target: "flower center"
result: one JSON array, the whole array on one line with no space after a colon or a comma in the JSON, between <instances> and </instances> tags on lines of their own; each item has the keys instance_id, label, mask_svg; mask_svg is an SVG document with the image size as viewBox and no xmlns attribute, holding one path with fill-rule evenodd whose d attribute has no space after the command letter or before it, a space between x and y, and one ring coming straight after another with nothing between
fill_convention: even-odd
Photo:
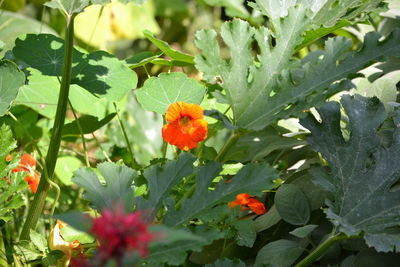
<instances>
[{"instance_id":1,"label":"flower center","mask_svg":"<svg viewBox=\"0 0 400 267\"><path fill-rule=\"evenodd\" d=\"M186 116L184 116L184 117L180 119L179 124L183 133L187 133L188 132L191 127L192 129L192 123L190 117Z\"/></svg>"}]
</instances>

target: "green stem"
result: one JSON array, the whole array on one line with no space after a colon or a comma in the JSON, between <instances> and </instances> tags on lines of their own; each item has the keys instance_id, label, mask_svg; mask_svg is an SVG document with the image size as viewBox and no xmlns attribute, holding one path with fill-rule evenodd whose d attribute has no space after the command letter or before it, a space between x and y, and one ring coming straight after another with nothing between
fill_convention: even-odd
<instances>
[{"instance_id":1,"label":"green stem","mask_svg":"<svg viewBox=\"0 0 400 267\"><path fill-rule=\"evenodd\" d=\"M194 183L189 189L189 190L185 192L185 193L182 197L177 203L175 206L175 209L178 210L180 209L183 201L184 200L191 197L195 191L196 187L196 186ZM195 176L194 174L190 176L189 179L193 177L194 176Z\"/></svg>"},{"instance_id":2,"label":"green stem","mask_svg":"<svg viewBox=\"0 0 400 267\"><path fill-rule=\"evenodd\" d=\"M137 162L134 156L134 153L133 153L131 144L127 135L125 127L121 119L118 111L117 106L115 102L113 102L114 107L116 112L119 123L124 136L127 147L131 158L131 165L135 170L139 170L140 169L140 165Z\"/></svg>"},{"instance_id":3,"label":"green stem","mask_svg":"<svg viewBox=\"0 0 400 267\"><path fill-rule=\"evenodd\" d=\"M215 161L218 162L223 162L223 160L226 154L229 150L237 141L241 135L241 133L237 131L235 131L230 137L221 149L215 158Z\"/></svg>"},{"instance_id":4,"label":"green stem","mask_svg":"<svg viewBox=\"0 0 400 267\"><path fill-rule=\"evenodd\" d=\"M315 249L305 258L297 264L296 263L295 267L306 267L313 263L313 262L319 258L335 243L339 241L349 239L360 238L360 236L347 236L343 234L335 234L337 235L332 235L323 242Z\"/></svg>"},{"instance_id":5,"label":"green stem","mask_svg":"<svg viewBox=\"0 0 400 267\"><path fill-rule=\"evenodd\" d=\"M71 109L76 122L77 122L78 130L79 130L82 141L83 147L84 148L85 162L87 167L91 167L90 166L89 158L87 150L86 143L82 129L81 125L79 121L75 111L70 101L69 100L69 105Z\"/></svg>"},{"instance_id":6,"label":"green stem","mask_svg":"<svg viewBox=\"0 0 400 267\"><path fill-rule=\"evenodd\" d=\"M63 73L61 81L60 89L55 120L45 162L45 179L41 179L36 193L20 236L20 240L29 240L30 229L34 229L44 208L46 198L50 185L49 181L52 180L60 146L62 129L64 125L68 100L69 90L72 72L73 41L74 27L74 20L75 14L74 14L67 17L67 24L64 51L64 60Z\"/></svg>"},{"instance_id":7,"label":"green stem","mask_svg":"<svg viewBox=\"0 0 400 267\"><path fill-rule=\"evenodd\" d=\"M165 158L166 158L168 144L163 137L162 141L163 139L162 148L162 157ZM163 120L163 125L165 125L167 123L164 115L162 116Z\"/></svg>"},{"instance_id":8,"label":"green stem","mask_svg":"<svg viewBox=\"0 0 400 267\"><path fill-rule=\"evenodd\" d=\"M93 137L96 143L96 144L100 149L108 162L112 162L107 153L103 148L99 141L95 135L96 134L92 133L92 137Z\"/></svg>"}]
</instances>

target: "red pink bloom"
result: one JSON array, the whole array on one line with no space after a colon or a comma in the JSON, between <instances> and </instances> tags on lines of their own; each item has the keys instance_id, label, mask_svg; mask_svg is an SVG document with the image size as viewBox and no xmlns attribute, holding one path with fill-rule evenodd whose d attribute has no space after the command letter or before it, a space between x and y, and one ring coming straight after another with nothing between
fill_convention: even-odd
<instances>
[{"instance_id":1,"label":"red pink bloom","mask_svg":"<svg viewBox=\"0 0 400 267\"><path fill-rule=\"evenodd\" d=\"M206 139L208 131L208 123L204 119L203 110L198 104L190 104L183 102L175 102L169 106L165 116L168 123L162 127L162 135L166 142L176 146L182 150L187 151L196 147L198 143Z\"/></svg>"},{"instance_id":2,"label":"red pink bloom","mask_svg":"<svg viewBox=\"0 0 400 267\"><path fill-rule=\"evenodd\" d=\"M229 207L232 208L239 205L242 211L243 210L247 210L249 209L255 213L259 215L266 213L266 208L264 204L250 195L245 193L241 193L243 194L239 194L236 196L236 200L228 203Z\"/></svg>"}]
</instances>

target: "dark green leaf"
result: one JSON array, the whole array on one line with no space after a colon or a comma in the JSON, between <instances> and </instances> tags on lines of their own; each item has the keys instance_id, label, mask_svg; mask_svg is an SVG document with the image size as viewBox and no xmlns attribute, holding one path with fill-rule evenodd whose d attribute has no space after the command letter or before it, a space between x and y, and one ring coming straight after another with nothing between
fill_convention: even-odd
<instances>
[{"instance_id":1,"label":"dark green leaf","mask_svg":"<svg viewBox=\"0 0 400 267\"><path fill-rule=\"evenodd\" d=\"M75 211L66 213L61 214L57 214L53 217L62 221L66 223L70 226L74 228L79 231L88 233L90 230L92 226L92 221L89 216L89 215L78 211Z\"/></svg>"},{"instance_id":2,"label":"dark green leaf","mask_svg":"<svg viewBox=\"0 0 400 267\"><path fill-rule=\"evenodd\" d=\"M348 235L356 235L363 231L368 245L373 247L378 251L391 251L400 248L400 238L398 226L400 222L400 195L398 190L391 190L391 186L398 181L400 174L400 166L396 163L400 160L398 151L400 146L398 141L400 137L399 122L400 115L398 111L393 119L396 126L391 145L383 147L376 131L387 117L384 107L377 98L366 98L356 95L355 97L347 96L342 97L341 103L349 119L349 128L350 136L347 142L343 137L340 124L341 116L339 104L335 102L328 103L318 110L322 124L310 115L300 122L313 133L308 140L316 151L320 152L329 164L329 168L318 167L314 168L315 181L329 191L333 193L334 201L329 203L329 207L326 211L327 217L343 232Z\"/></svg>"},{"instance_id":3,"label":"dark green leaf","mask_svg":"<svg viewBox=\"0 0 400 267\"><path fill-rule=\"evenodd\" d=\"M23 72L19 70L17 66L12 62L3 59L0 63L0 117L4 115L8 111L10 107L12 102L14 101L18 94L19 88L23 86L25 82L25 76Z\"/></svg>"},{"instance_id":4,"label":"dark green leaf","mask_svg":"<svg viewBox=\"0 0 400 267\"><path fill-rule=\"evenodd\" d=\"M282 184L275 194L275 205L279 213L283 220L294 225L305 225L308 221L310 217L310 206L308 200L305 195L299 187L293 184Z\"/></svg>"},{"instance_id":5,"label":"dark green leaf","mask_svg":"<svg viewBox=\"0 0 400 267\"><path fill-rule=\"evenodd\" d=\"M93 206L100 211L105 208L114 209L116 204L117 205L123 204L127 211L131 211L133 207L134 192L131 186L134 178L136 177L136 173L131 169L125 166L120 166L114 163L105 162L98 164L97 168L106 182L105 185L100 182L98 177L94 171L88 168L82 168L75 172L73 179L73 182L85 189L84 198L92 202Z\"/></svg>"},{"instance_id":6,"label":"dark green leaf","mask_svg":"<svg viewBox=\"0 0 400 267\"><path fill-rule=\"evenodd\" d=\"M59 250L56 250L52 251L44 257L42 259L42 264L44 264L44 266L48 266L50 267L55 266L57 265L57 261L61 259L65 254L61 251Z\"/></svg>"},{"instance_id":7,"label":"dark green leaf","mask_svg":"<svg viewBox=\"0 0 400 267\"><path fill-rule=\"evenodd\" d=\"M255 224L253 220L241 220L236 222L232 225L236 228L237 232L236 240L238 245L241 246L252 247L256 239L256 231Z\"/></svg>"},{"instance_id":8,"label":"dark green leaf","mask_svg":"<svg viewBox=\"0 0 400 267\"><path fill-rule=\"evenodd\" d=\"M259 232L263 231L273 226L279 222L282 218L281 217L276 209L275 205L273 205L268 211L267 213L262 215L257 218L256 217L255 223L256 231Z\"/></svg>"},{"instance_id":9,"label":"dark green leaf","mask_svg":"<svg viewBox=\"0 0 400 267\"><path fill-rule=\"evenodd\" d=\"M152 77L146 80L143 87L135 92L139 102L145 110L156 112L160 114L165 114L169 105L178 101L182 101L189 103L200 104L206 92L206 88L187 76L183 73L174 72L172 73L163 73L158 76L160 77Z\"/></svg>"},{"instance_id":10,"label":"dark green leaf","mask_svg":"<svg viewBox=\"0 0 400 267\"><path fill-rule=\"evenodd\" d=\"M165 217L165 223L168 225L178 225L196 217L199 214L208 209L212 209L217 204L234 200L237 194L244 193L259 195L262 190L272 189L275 187L273 180L277 178L277 174L275 170L265 163L252 163L248 164L241 169L232 180L229 184L222 180L219 182L213 191L208 190L211 183L219 174L222 169L219 163L212 162L199 168L196 178L196 190L192 197L182 202L182 206L180 210L175 210L171 207Z\"/></svg>"},{"instance_id":11,"label":"dark green leaf","mask_svg":"<svg viewBox=\"0 0 400 267\"><path fill-rule=\"evenodd\" d=\"M104 118L100 120L96 117L87 115L84 115L78 118L79 123L83 134L88 134L93 132L99 129L105 125L109 122L115 117L116 113L111 113ZM79 136L81 133L80 128L79 130L77 119L72 122L64 125L62 132L63 137L64 136Z\"/></svg>"},{"instance_id":12,"label":"dark green leaf","mask_svg":"<svg viewBox=\"0 0 400 267\"><path fill-rule=\"evenodd\" d=\"M168 161L164 164L157 164L152 166L145 170L143 174L148 183L149 195L147 199L140 197L137 200L137 208L142 210L151 211L151 216L155 215L164 203L172 188L176 185L185 177L192 173L193 169L193 163L195 159L190 153L182 153L177 161Z\"/></svg>"},{"instance_id":13,"label":"dark green leaf","mask_svg":"<svg viewBox=\"0 0 400 267\"><path fill-rule=\"evenodd\" d=\"M218 260L212 264L207 264L203 266L207 267L245 267L245 264L239 260L235 259L234 260L226 259L220 259Z\"/></svg>"},{"instance_id":14,"label":"dark green leaf","mask_svg":"<svg viewBox=\"0 0 400 267\"><path fill-rule=\"evenodd\" d=\"M180 61L191 64L194 64L194 57L190 55L183 53L172 48L169 44L164 41L161 40L154 37L153 33L147 30L146 29L143 33L148 40L149 40L156 46L166 55L172 59L178 61Z\"/></svg>"},{"instance_id":15,"label":"dark green leaf","mask_svg":"<svg viewBox=\"0 0 400 267\"><path fill-rule=\"evenodd\" d=\"M275 241L270 243L265 246L258 252L255 263L255 266L263 266L268 265L283 267L290 267L303 252L305 247L303 243L295 241L280 239L282 240Z\"/></svg>"}]
</instances>

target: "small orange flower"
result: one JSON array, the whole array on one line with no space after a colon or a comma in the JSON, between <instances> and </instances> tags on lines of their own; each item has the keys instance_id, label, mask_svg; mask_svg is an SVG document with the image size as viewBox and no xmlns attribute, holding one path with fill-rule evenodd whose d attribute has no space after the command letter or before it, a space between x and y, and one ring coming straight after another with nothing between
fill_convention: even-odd
<instances>
[{"instance_id":1,"label":"small orange flower","mask_svg":"<svg viewBox=\"0 0 400 267\"><path fill-rule=\"evenodd\" d=\"M172 145L176 146L182 150L187 151L196 147L198 143L206 139L208 131L208 123L204 119L203 110L198 104L190 104L183 102L175 102L169 106L165 117L168 122L162 129L162 135L165 140Z\"/></svg>"},{"instance_id":2,"label":"small orange flower","mask_svg":"<svg viewBox=\"0 0 400 267\"><path fill-rule=\"evenodd\" d=\"M255 213L259 215L266 213L266 209L263 203L254 198L250 195L245 193L241 193L243 194L238 194L235 201L229 202L228 204L230 208L233 208L238 205L240 206L241 210L246 210L250 209L251 210Z\"/></svg>"},{"instance_id":3,"label":"small orange flower","mask_svg":"<svg viewBox=\"0 0 400 267\"><path fill-rule=\"evenodd\" d=\"M24 154L21 159L20 162L19 166L13 169L12 172L28 172L28 174L25 178L25 181L29 184L30 188L33 193L36 193L37 188L40 181L40 176L35 169L36 169L36 161L32 156L28 154ZM11 160L11 155L10 157L6 156Z\"/></svg>"}]
</instances>

